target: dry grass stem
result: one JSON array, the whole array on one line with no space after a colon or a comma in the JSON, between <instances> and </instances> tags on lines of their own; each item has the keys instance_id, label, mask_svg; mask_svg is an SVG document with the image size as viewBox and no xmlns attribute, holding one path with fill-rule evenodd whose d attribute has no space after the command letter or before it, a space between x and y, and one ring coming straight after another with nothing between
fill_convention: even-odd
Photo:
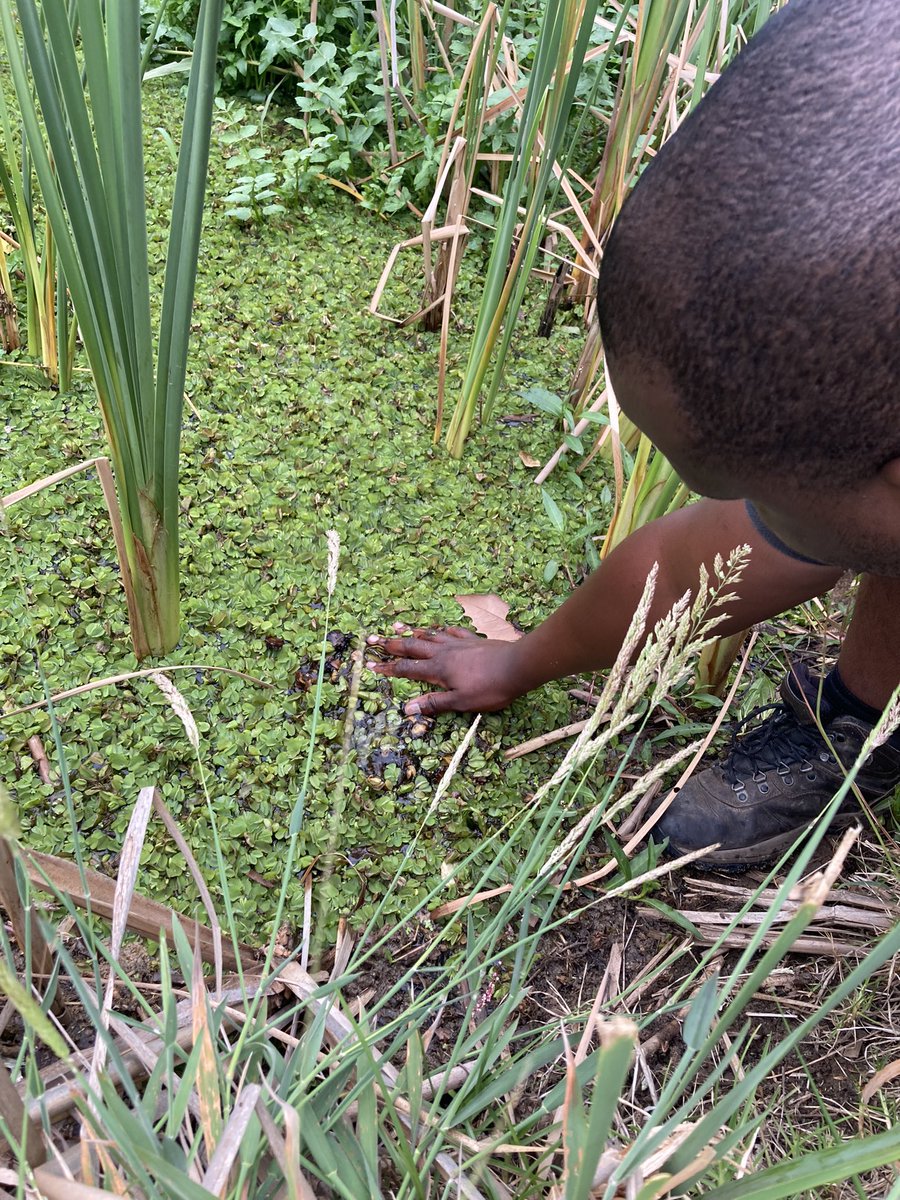
<instances>
[{"instance_id":1,"label":"dry grass stem","mask_svg":"<svg viewBox=\"0 0 900 1200\"><path fill-rule=\"evenodd\" d=\"M584 730L587 725L587 720L581 720L537 736L508 749L503 752L504 760L510 761L528 754L560 741L575 736Z\"/></svg>"},{"instance_id":2,"label":"dry grass stem","mask_svg":"<svg viewBox=\"0 0 900 1200\"><path fill-rule=\"evenodd\" d=\"M900 919L900 905L853 890L835 890L832 886L843 861L859 832L848 829L826 872L818 873L782 905L774 921L774 929L764 944L770 944L781 928L798 913L803 905L812 903L819 907L805 934L792 946L795 953L822 955L831 958L857 955L872 941L894 927ZM742 948L747 945L760 925L768 919L777 895L775 888L756 889L705 877L690 878L686 882L689 893L711 900L715 909L682 908L677 911L699 931L701 944L713 944L725 929L735 926L724 944L732 948ZM739 908L752 900L754 908L738 920ZM733 909L726 907L729 900L739 906Z\"/></svg>"},{"instance_id":3,"label":"dry grass stem","mask_svg":"<svg viewBox=\"0 0 900 1200\"><path fill-rule=\"evenodd\" d=\"M141 678L150 677L160 672L158 668L145 668L110 676L59 692L52 696L15 709L11 709L0 714L0 721L25 713L58 704L62 701L100 689ZM215 672L229 675L261 687L270 688L272 684L257 677L229 668L200 664L174 664L166 666L165 670L170 673L174 671Z\"/></svg>"}]
</instances>

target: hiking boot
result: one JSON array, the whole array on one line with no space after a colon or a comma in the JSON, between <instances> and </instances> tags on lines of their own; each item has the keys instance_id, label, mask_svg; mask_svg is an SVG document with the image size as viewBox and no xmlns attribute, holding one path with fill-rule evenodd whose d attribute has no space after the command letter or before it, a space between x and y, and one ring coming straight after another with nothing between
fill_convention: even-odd
<instances>
[{"instance_id":1,"label":"hiking boot","mask_svg":"<svg viewBox=\"0 0 900 1200\"><path fill-rule=\"evenodd\" d=\"M826 808L845 779L845 772L855 761L872 726L855 716L828 713L824 701L818 711L830 744L822 737L813 715L817 711L818 684L799 663L794 665L781 685L781 702L754 711L736 727L726 758L689 779L659 821L654 832L668 839L668 852L680 855L719 842L719 849L710 852L698 865L740 870L776 860ZM869 753L857 776L856 785L866 801L872 804L888 796L900 783L900 749L888 742ZM844 828L860 818L860 807L852 790L835 814L833 828ZM767 712L768 717L750 732L738 737L741 726Z\"/></svg>"}]
</instances>

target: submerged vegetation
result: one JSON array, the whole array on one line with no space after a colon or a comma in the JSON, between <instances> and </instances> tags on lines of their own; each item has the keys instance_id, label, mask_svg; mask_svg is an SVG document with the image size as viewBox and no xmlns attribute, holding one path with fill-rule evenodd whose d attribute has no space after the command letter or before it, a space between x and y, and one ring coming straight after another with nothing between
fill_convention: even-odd
<instances>
[{"instance_id":1,"label":"submerged vegetation","mask_svg":"<svg viewBox=\"0 0 900 1200\"><path fill-rule=\"evenodd\" d=\"M501 596L516 627L536 625L599 559L613 513L642 520L678 483L599 406L578 298L594 251L566 243L579 270L555 278L562 224L528 243L507 212L508 254L533 255L560 302L548 319L546 289L522 287L521 310L476 441L459 461L435 443L436 377L464 381L502 188L517 135L515 110L541 52L536 10L492 7L471 15L438 6L258 4L225 4L210 170L183 397L178 514L184 585L180 642L164 660L136 673L109 514L92 474L65 470L103 457L106 433L65 295L34 195L0 179L35 238L34 248L5 228L0 285L31 313L24 349L0 342L0 523L0 861L2 1026L15 1040L0 1069L0 1131L13 1156L0 1160L0 1188L28 1199L119 1194L176 1200L465 1196L470 1199L713 1196L728 1200L831 1195L899 1195L893 1060L900 1058L887 1010L898 935L895 860L882 842L877 863L854 832L828 853L822 823L770 876L703 883L646 841L646 805L663 783L696 765L731 703L692 688L696 656L715 634L705 588L660 624L630 673L626 653L607 678L545 688L498 715L410 721L401 712L411 686L374 677L363 665L364 636L402 622L464 623L456 596ZM584 39L585 73L572 83L572 121L587 137L566 160L587 197L612 102L635 72L660 66L609 35L663 10L671 91L657 78L653 100L678 116L701 93L697 61L716 69L768 13L769 3L644 3L631 12L608 5ZM167 322L162 285L185 99L180 69L195 48L197 3L143 4L148 320ZM836 614L819 606L746 648L747 708L770 699L788 643L817 658L832 651ZM641 110L622 136L616 179L633 178L656 133ZM55 391L40 330L73 352ZM447 134L462 95L461 127L491 156L481 165ZM853 1085L839 1096L824 1064L858 1061ZM561 4L557 64L584 10ZM710 584L713 598L735 586L739 552ZM423 322L382 322L366 308L376 292L384 313L421 315ZM22 148L11 118L0 161L17 162ZM535 99L526 141L544 137L542 101ZM505 752L538 735L538 749L507 761ZM20 495L23 485L62 473L53 486ZM490 98L505 108L482 126Z\"/></svg>"}]
</instances>

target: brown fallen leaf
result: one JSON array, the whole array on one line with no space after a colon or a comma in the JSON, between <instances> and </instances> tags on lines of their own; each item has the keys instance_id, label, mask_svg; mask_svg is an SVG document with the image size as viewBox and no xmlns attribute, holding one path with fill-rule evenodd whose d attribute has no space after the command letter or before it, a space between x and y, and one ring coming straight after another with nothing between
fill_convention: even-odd
<instances>
[{"instance_id":1,"label":"brown fallen leaf","mask_svg":"<svg viewBox=\"0 0 900 1200\"><path fill-rule=\"evenodd\" d=\"M506 618L510 606L495 593L481 595L457 595L455 598L471 621L477 631L486 637L496 640L512 641L522 637L522 632L516 629Z\"/></svg>"},{"instance_id":2,"label":"brown fallen leaf","mask_svg":"<svg viewBox=\"0 0 900 1200\"><path fill-rule=\"evenodd\" d=\"M530 468L539 468L541 464L539 460L533 456L521 450L519 454L520 459L525 467Z\"/></svg>"}]
</instances>

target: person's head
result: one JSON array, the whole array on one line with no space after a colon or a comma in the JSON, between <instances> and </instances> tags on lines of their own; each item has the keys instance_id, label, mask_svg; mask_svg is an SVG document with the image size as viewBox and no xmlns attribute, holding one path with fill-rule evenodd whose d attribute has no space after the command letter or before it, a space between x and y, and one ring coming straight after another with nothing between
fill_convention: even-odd
<instances>
[{"instance_id":1,"label":"person's head","mask_svg":"<svg viewBox=\"0 0 900 1200\"><path fill-rule=\"evenodd\" d=\"M710 497L751 499L775 533L800 554L844 566L900 576L900 98L894 78L900 45L900 9L879 0L880 37L871 38L846 6L826 0L793 0L751 44L645 172L615 227L605 254L598 290L598 312L613 385L622 407L667 455L688 484Z\"/></svg>"}]
</instances>

